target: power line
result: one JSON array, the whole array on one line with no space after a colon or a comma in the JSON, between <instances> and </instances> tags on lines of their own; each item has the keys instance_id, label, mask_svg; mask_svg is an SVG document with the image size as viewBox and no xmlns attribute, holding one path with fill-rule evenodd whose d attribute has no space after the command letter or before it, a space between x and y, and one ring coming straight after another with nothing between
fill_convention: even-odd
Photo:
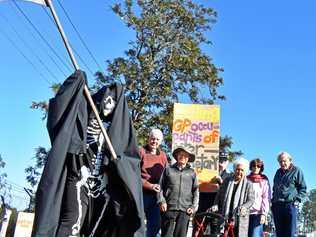
<instances>
[{"instance_id":1,"label":"power line","mask_svg":"<svg viewBox=\"0 0 316 237\"><path fill-rule=\"evenodd\" d=\"M0 27L0 31L2 34L12 45L24 58L33 68L49 85L54 84L48 80L40 71L35 65L23 52L15 43L15 42L11 40L9 36L3 31L2 32Z\"/></svg>"},{"instance_id":2,"label":"power line","mask_svg":"<svg viewBox=\"0 0 316 237\"><path fill-rule=\"evenodd\" d=\"M48 42L40 32L30 19L25 13L19 6L16 1L16 0L11 1L13 2L16 7L24 17L27 21L32 27L40 37L50 49L54 54L62 63L68 70L72 70L69 64L65 63L64 61L57 53L54 49Z\"/></svg>"},{"instance_id":3,"label":"power line","mask_svg":"<svg viewBox=\"0 0 316 237\"><path fill-rule=\"evenodd\" d=\"M89 72L93 75L94 75L94 74L88 65L85 61L75 49L72 44L69 43L72 49L76 55L79 59L80 61ZM48 17L54 25L55 27L56 25L56 24L51 15L49 14L48 13L45 7L43 5L42 8L45 12Z\"/></svg>"},{"instance_id":4,"label":"power line","mask_svg":"<svg viewBox=\"0 0 316 237\"><path fill-rule=\"evenodd\" d=\"M66 74L64 70L49 53L48 54L46 50L45 52L46 54L50 59L53 63L64 76L66 77ZM29 32L29 36L30 34L36 43L38 40L32 32L29 25L24 21L23 22L19 16L17 18L25 27L25 29ZM13 9L17 16L17 13L18 15L17 8L12 6L12 4L8 5ZM42 52L44 51L43 47L41 47Z\"/></svg>"},{"instance_id":5,"label":"power line","mask_svg":"<svg viewBox=\"0 0 316 237\"><path fill-rule=\"evenodd\" d=\"M16 188L12 186L11 189L9 189L11 193L13 191L21 194L25 194L26 193L23 189L23 191L18 189L19 188Z\"/></svg>"},{"instance_id":6,"label":"power line","mask_svg":"<svg viewBox=\"0 0 316 237\"><path fill-rule=\"evenodd\" d=\"M90 68L87 64L79 54L74 48L71 44L70 45L74 52L77 56L79 59L91 74L94 75L94 74Z\"/></svg>"},{"instance_id":7,"label":"power line","mask_svg":"<svg viewBox=\"0 0 316 237\"><path fill-rule=\"evenodd\" d=\"M67 12L60 1L61 0L57 0L57 1L67 18L71 24L77 35L85 48L88 52L91 57L99 69L101 71L102 71L101 67L92 53L85 42L81 36L81 35L74 24L73 23Z\"/></svg>"},{"instance_id":8,"label":"power line","mask_svg":"<svg viewBox=\"0 0 316 237\"><path fill-rule=\"evenodd\" d=\"M27 201L28 203L29 199L28 197L23 197L18 195L12 194L11 195L12 197L25 201Z\"/></svg>"},{"instance_id":9,"label":"power line","mask_svg":"<svg viewBox=\"0 0 316 237\"><path fill-rule=\"evenodd\" d=\"M15 186L21 189L22 190L24 190L24 187L14 182L7 179L5 179L5 181L7 184Z\"/></svg>"},{"instance_id":10,"label":"power line","mask_svg":"<svg viewBox=\"0 0 316 237\"><path fill-rule=\"evenodd\" d=\"M42 65L53 78L55 78L55 79L57 83L58 79L57 77L49 68L44 62L35 52L32 48L22 37L18 32L15 27L11 24L10 23L8 19L3 15L0 12L0 15L10 26L18 37L23 43L30 51L35 57Z\"/></svg>"}]
</instances>

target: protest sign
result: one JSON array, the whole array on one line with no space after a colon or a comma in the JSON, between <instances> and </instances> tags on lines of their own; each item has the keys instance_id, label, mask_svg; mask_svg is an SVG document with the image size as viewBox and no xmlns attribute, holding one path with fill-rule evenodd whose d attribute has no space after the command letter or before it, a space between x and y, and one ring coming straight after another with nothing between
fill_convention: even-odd
<instances>
[{"instance_id":1,"label":"protest sign","mask_svg":"<svg viewBox=\"0 0 316 237\"><path fill-rule=\"evenodd\" d=\"M177 102L174 106L173 126L172 137L172 151L179 146L184 146L197 156L196 157L195 161L192 165L197 173L201 192L210 192L214 191L214 186L215 182L214 178L218 173L218 158L220 134L220 107L217 105L182 104L181 104Z\"/></svg>"}]
</instances>

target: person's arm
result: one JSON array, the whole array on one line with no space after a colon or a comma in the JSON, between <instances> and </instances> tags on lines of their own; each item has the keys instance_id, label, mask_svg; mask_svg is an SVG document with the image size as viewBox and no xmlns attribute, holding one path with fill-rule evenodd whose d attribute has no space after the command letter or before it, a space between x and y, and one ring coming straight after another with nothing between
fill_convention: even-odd
<instances>
[{"instance_id":1,"label":"person's arm","mask_svg":"<svg viewBox=\"0 0 316 237\"><path fill-rule=\"evenodd\" d=\"M214 202L212 207L211 205L211 211L216 212L218 211L221 212L223 200L223 196L226 191L229 180L230 179L225 179L222 185L220 185L220 187L215 197Z\"/></svg>"},{"instance_id":2,"label":"person's arm","mask_svg":"<svg viewBox=\"0 0 316 237\"><path fill-rule=\"evenodd\" d=\"M154 190L154 184L153 184L148 181L150 178L150 173L149 175L145 167L145 163L144 155L145 157L145 152L144 148L141 148L139 152L141 160L141 164L140 162L141 168L141 175L142 185L143 189L148 190Z\"/></svg>"},{"instance_id":3,"label":"person's arm","mask_svg":"<svg viewBox=\"0 0 316 237\"><path fill-rule=\"evenodd\" d=\"M264 180L263 181L262 196L261 213L260 220L260 224L262 224L266 223L267 218L269 210L270 196L271 196L270 191L270 187L268 179Z\"/></svg>"},{"instance_id":4,"label":"person's arm","mask_svg":"<svg viewBox=\"0 0 316 237\"><path fill-rule=\"evenodd\" d=\"M142 184L143 188L148 190L152 190L152 185L154 185L147 180L151 177L150 176L146 170L143 166L143 161L141 161L141 174Z\"/></svg>"},{"instance_id":5,"label":"person's arm","mask_svg":"<svg viewBox=\"0 0 316 237\"><path fill-rule=\"evenodd\" d=\"M192 207L194 212L196 212L198 210L199 198L199 188L197 176L195 172L194 171L193 183L193 187L192 192L193 190L193 205Z\"/></svg>"},{"instance_id":6,"label":"person's arm","mask_svg":"<svg viewBox=\"0 0 316 237\"><path fill-rule=\"evenodd\" d=\"M265 182L263 187L262 200L262 209L261 207L262 213L263 215L267 216L269 211L269 206L271 194L269 182L268 180L263 181Z\"/></svg>"},{"instance_id":7,"label":"person's arm","mask_svg":"<svg viewBox=\"0 0 316 237\"><path fill-rule=\"evenodd\" d=\"M307 193L307 187L304 178L302 170L297 167L298 170L295 182L295 184L297 191L296 201L300 202L306 197Z\"/></svg>"},{"instance_id":8,"label":"person's arm","mask_svg":"<svg viewBox=\"0 0 316 237\"><path fill-rule=\"evenodd\" d=\"M255 194L253 188L252 183L248 182L247 184L246 191L246 201L240 206L239 210L240 216L244 216L248 215L250 207L253 205L255 198Z\"/></svg>"},{"instance_id":9,"label":"person's arm","mask_svg":"<svg viewBox=\"0 0 316 237\"><path fill-rule=\"evenodd\" d=\"M273 180L272 193L271 198L271 202L277 201L279 197L278 198L278 194L276 188L278 185L279 180L278 177L279 170L277 170L274 176Z\"/></svg>"},{"instance_id":10,"label":"person's arm","mask_svg":"<svg viewBox=\"0 0 316 237\"><path fill-rule=\"evenodd\" d=\"M252 184L253 183L248 182L247 186L249 186L246 189L246 200L242 205L242 207L244 207L248 209L250 209L250 208L253 204L255 199L255 195L254 190Z\"/></svg>"},{"instance_id":11,"label":"person's arm","mask_svg":"<svg viewBox=\"0 0 316 237\"><path fill-rule=\"evenodd\" d=\"M157 200L159 201L157 201L159 205L164 204L166 204L166 200L164 196L164 191L165 191L167 187L166 188L166 183L165 181L167 173L167 169L164 169L164 170L161 176L159 183L160 187L160 191L157 194Z\"/></svg>"}]
</instances>

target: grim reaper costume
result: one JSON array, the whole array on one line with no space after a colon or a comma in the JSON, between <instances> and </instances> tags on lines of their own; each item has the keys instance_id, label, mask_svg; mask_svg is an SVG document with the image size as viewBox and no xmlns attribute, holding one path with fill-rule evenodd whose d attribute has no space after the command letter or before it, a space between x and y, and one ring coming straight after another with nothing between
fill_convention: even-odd
<instances>
[{"instance_id":1,"label":"grim reaper costume","mask_svg":"<svg viewBox=\"0 0 316 237\"><path fill-rule=\"evenodd\" d=\"M123 87L119 84L101 88L97 93L92 96L116 153L119 159L112 160L99 125L83 94L86 77L84 72L78 70L65 81L54 98L50 100L47 125L52 145L36 194L35 216L32 237L76 236L133 237L144 236L142 191L140 171L140 161L136 139L124 94Z\"/></svg>"}]
</instances>

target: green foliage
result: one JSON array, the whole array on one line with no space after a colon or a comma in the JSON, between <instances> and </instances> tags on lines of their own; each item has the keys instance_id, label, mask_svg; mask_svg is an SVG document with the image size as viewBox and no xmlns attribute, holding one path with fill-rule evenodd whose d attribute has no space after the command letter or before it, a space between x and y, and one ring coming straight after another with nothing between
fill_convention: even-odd
<instances>
[{"instance_id":1,"label":"green foliage","mask_svg":"<svg viewBox=\"0 0 316 237\"><path fill-rule=\"evenodd\" d=\"M38 183L42 173L42 170L47 160L48 154L49 150L48 152L44 147L39 146L41 147L36 148L35 151L35 156L32 158L35 160L35 164L33 166L29 166L25 169L26 177L27 182L34 188L37 184Z\"/></svg>"},{"instance_id":2,"label":"green foliage","mask_svg":"<svg viewBox=\"0 0 316 237\"><path fill-rule=\"evenodd\" d=\"M316 230L316 189L311 189L308 195L308 199L303 203L302 211L303 219L304 232L311 232Z\"/></svg>"},{"instance_id":3,"label":"green foliage","mask_svg":"<svg viewBox=\"0 0 316 237\"><path fill-rule=\"evenodd\" d=\"M218 75L222 70L214 65L211 57L205 54L201 49L201 45L211 45L210 41L206 38L205 33L210 30L216 19L216 13L212 8L208 8L188 0L176 0L168 1L156 0L135 2L127 0L120 4L116 4L112 6L113 11L124 21L127 26L135 32L135 38L130 44L130 48L125 51L125 57L119 57L108 62L108 78L122 82L126 87L126 94L131 111L131 115L141 143L145 142L148 131L151 127L157 127L163 130L164 134L168 134L165 140L170 147L171 141L171 131L173 104L187 97L192 103L212 104L218 99L225 99L216 91L223 83L223 79ZM99 75L96 86L101 86L110 81Z\"/></svg>"},{"instance_id":4,"label":"green foliage","mask_svg":"<svg viewBox=\"0 0 316 237\"><path fill-rule=\"evenodd\" d=\"M0 153L0 171L1 169L0 176L0 195L4 197L6 203L10 201L12 197L11 190L12 189L11 185L8 184L6 180L7 178L7 174L1 170L5 167L6 164L1 155Z\"/></svg>"},{"instance_id":5,"label":"green foliage","mask_svg":"<svg viewBox=\"0 0 316 237\"><path fill-rule=\"evenodd\" d=\"M30 107L32 109L40 109L42 111L43 117L42 115L42 120L45 120L47 116L48 110L48 103L47 101L43 101L35 102L37 101L32 101L32 103ZM53 83L50 87L52 90L55 95L58 91L61 85L60 83Z\"/></svg>"},{"instance_id":6,"label":"green foliage","mask_svg":"<svg viewBox=\"0 0 316 237\"><path fill-rule=\"evenodd\" d=\"M228 157L230 161L232 161L237 157L242 155L243 153L240 151L233 151L231 150L233 143L232 137L226 136L220 138L220 150L222 150L228 152Z\"/></svg>"},{"instance_id":7,"label":"green foliage","mask_svg":"<svg viewBox=\"0 0 316 237\"><path fill-rule=\"evenodd\" d=\"M25 170L27 184L28 182L32 188L33 189L26 189L27 192L30 198L29 205L27 209L24 211L29 212L33 212L35 208L35 189L37 188L37 184L38 184L41 177L43 168L46 163L49 152L49 150L47 150L43 147L39 146L39 147L35 149L35 155L33 158L35 161L33 165L29 165Z\"/></svg>"},{"instance_id":8,"label":"green foliage","mask_svg":"<svg viewBox=\"0 0 316 237\"><path fill-rule=\"evenodd\" d=\"M7 175L6 173L1 173L0 176L0 191L1 193L4 188L5 190L6 185L6 181L5 183ZM0 153L0 169L3 169L4 168L6 164L3 159Z\"/></svg>"}]
</instances>

